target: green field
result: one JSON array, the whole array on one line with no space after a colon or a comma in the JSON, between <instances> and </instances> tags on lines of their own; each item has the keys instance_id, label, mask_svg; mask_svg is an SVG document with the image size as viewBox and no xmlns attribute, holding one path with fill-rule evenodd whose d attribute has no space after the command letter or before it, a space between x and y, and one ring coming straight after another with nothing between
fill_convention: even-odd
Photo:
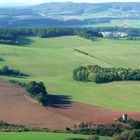
<instances>
[{"instance_id":1,"label":"green field","mask_svg":"<svg viewBox=\"0 0 140 140\"><path fill-rule=\"evenodd\" d=\"M44 132L36 133L38 132L34 133L36 132L30 133L31 132L27 133L29 132L25 133L0 133L0 139L3 140L65 140L69 138L86 138L86 136L79 135L67 134L63 134L59 133L61 134L53 133L42 133Z\"/></svg>"},{"instance_id":2,"label":"green field","mask_svg":"<svg viewBox=\"0 0 140 140\"><path fill-rule=\"evenodd\" d=\"M6 60L0 63L0 65L7 65L13 68L19 69L21 71L31 75L25 79L17 79L21 80L30 81L30 80L43 81L46 85L49 94L60 95L65 95L74 100L84 102L101 106L109 108L121 109L132 110L139 110L140 102L140 82L134 81L114 82L105 84L85 83L73 81L72 74L73 69L81 65L96 64L107 67L121 67L140 68L140 41L114 40L102 39L98 39L92 42L90 40L86 40L76 36L69 36L67 37L63 37L43 39L35 37L32 37L24 40L31 43L25 46L20 46L0 45L0 56ZM79 53L73 50L78 49L92 54L96 58L92 58L83 54ZM6 79L16 79L16 78L3 77Z\"/></svg>"},{"instance_id":3,"label":"green field","mask_svg":"<svg viewBox=\"0 0 140 140\"><path fill-rule=\"evenodd\" d=\"M2 132L4 133L0 133L0 139L3 140L65 140L71 138L88 138L88 136L80 135L73 134L57 133L53 133L37 132L26 132L18 133L20 132L15 133L17 132L13 133L15 132L10 133ZM107 137L100 137L100 140L106 140Z\"/></svg>"}]
</instances>

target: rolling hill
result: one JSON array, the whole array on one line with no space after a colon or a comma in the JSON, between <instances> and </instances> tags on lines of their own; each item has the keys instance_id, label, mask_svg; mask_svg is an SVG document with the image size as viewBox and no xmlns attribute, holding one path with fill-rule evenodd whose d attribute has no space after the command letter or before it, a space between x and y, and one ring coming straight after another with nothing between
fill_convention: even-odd
<instances>
[{"instance_id":1,"label":"rolling hill","mask_svg":"<svg viewBox=\"0 0 140 140\"><path fill-rule=\"evenodd\" d=\"M102 84L79 82L75 81L72 77L73 69L81 65L97 64L101 66L110 67L116 67L139 68L140 64L139 60L140 52L139 41L118 40L102 39L98 38L94 41L87 40L76 36L65 36L63 37L48 38L30 37L20 37L24 41L29 41L24 45L19 46L9 45L0 45L0 55L1 57L0 66L7 65L30 75L29 77L20 77L22 78L2 76L0 77L6 80L16 80L24 82L35 81L41 81L45 83L49 95L49 99L47 108L42 106L36 101L29 97L27 92L22 88L17 87L3 80L0 80L0 113L1 111L0 118L8 123L21 124L27 126L56 129L64 129L69 126L72 127L76 123L84 122L105 123L114 123L114 118L119 118L124 113L128 113L130 117L140 120L139 113L140 115L139 108L140 88L139 81L133 81L115 82ZM74 49L80 49L81 51L85 51L93 55L95 57L92 57L79 53Z\"/></svg>"},{"instance_id":2,"label":"rolling hill","mask_svg":"<svg viewBox=\"0 0 140 140\"><path fill-rule=\"evenodd\" d=\"M92 18L103 17L114 17L118 18L119 15L121 19L122 18L128 18L135 19L140 17L140 3L73 3L71 2L63 3L57 2L59 3L50 3L42 4L35 6L32 7L32 9L43 15L54 16L54 17L61 16L59 17L68 16L73 16L92 15ZM84 18L89 18L88 16Z\"/></svg>"},{"instance_id":3,"label":"rolling hill","mask_svg":"<svg viewBox=\"0 0 140 140\"><path fill-rule=\"evenodd\" d=\"M45 83L48 90L50 94L57 95L64 95L69 96L73 100L92 104L103 107L116 109L135 110L139 110L139 106L140 104L139 99L140 93L139 95L140 86L138 81L114 82L106 84L100 84L88 83L76 82L72 77L72 71L80 65L98 64L98 65L106 67L118 67L135 68L139 68L140 64L139 59L140 56L139 51L140 53L139 41L132 42L127 40L118 40L98 39L93 42L76 36L70 36L66 37L50 38L44 39L35 37L28 38L32 43L26 46L20 46L0 45L1 50L0 55L5 61L1 61L0 65L7 65L13 68L19 69L21 71L32 76L26 79L22 79L20 80L29 81L33 80L38 81L42 81ZM93 55L96 58L92 58L74 51L74 49L78 49L82 51L85 51ZM13 79L12 77L9 79Z\"/></svg>"},{"instance_id":4,"label":"rolling hill","mask_svg":"<svg viewBox=\"0 0 140 140\"><path fill-rule=\"evenodd\" d=\"M38 5L32 6L26 6L21 7L16 5L14 8L12 4L11 7L3 7L3 5L0 6L0 27L37 27L58 26L91 26L91 25L96 27L97 25L95 24L100 24L100 26L123 26L124 20L125 20L126 25L129 27L135 27L135 23L139 23L140 15L140 3L83 3L61 2L53 2L51 3L46 3ZM114 22L114 20L116 20L119 22ZM120 21L120 24L116 24L114 23L119 23ZM134 22L133 24L133 20L135 20ZM138 24L137 27L139 27Z\"/></svg>"}]
</instances>

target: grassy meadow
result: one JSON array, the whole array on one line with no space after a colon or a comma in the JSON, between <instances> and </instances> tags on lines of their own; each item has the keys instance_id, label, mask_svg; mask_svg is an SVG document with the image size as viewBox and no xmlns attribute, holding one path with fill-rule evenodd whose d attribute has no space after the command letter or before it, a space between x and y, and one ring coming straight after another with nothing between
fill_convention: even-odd
<instances>
[{"instance_id":1,"label":"grassy meadow","mask_svg":"<svg viewBox=\"0 0 140 140\"><path fill-rule=\"evenodd\" d=\"M25 73L30 74L30 76L26 78L19 79L14 77L2 77L7 80L12 79L27 81L34 80L39 81L43 81L46 85L49 94L58 95L63 95L74 100L105 107L109 108L131 110L139 110L140 102L140 81L132 81L114 82L105 84L85 83L74 81L72 77L72 73L73 69L81 65L97 64L101 66L108 67L115 67L140 68L140 41L115 40L101 39L97 39L93 42L76 36L69 36L65 37L50 38L44 39L36 37L22 38L23 42L23 46L0 45L0 56L5 60L0 62L0 66L8 65L12 68L15 68ZM79 53L73 50L76 49L87 52L93 55L94 58Z\"/></svg>"},{"instance_id":2,"label":"grassy meadow","mask_svg":"<svg viewBox=\"0 0 140 140\"><path fill-rule=\"evenodd\" d=\"M100 27L120 27L125 28L123 27L128 28L140 28L140 20L127 20L123 19L119 20L120 19L114 19L116 20L112 20L109 22L104 22L92 24L87 25L83 25L80 27L95 27L93 28Z\"/></svg>"},{"instance_id":3,"label":"grassy meadow","mask_svg":"<svg viewBox=\"0 0 140 140\"><path fill-rule=\"evenodd\" d=\"M88 136L79 135L69 134L53 133L48 133L38 132L40 133L34 132L28 132L26 133L0 133L0 139L5 140L65 140L69 138L85 138ZM105 139L100 139L103 140Z\"/></svg>"},{"instance_id":4,"label":"grassy meadow","mask_svg":"<svg viewBox=\"0 0 140 140\"><path fill-rule=\"evenodd\" d=\"M5 140L66 140L70 138L88 138L89 136L74 134L58 133L54 133L38 132L20 132L22 133L17 132L13 132L9 133L5 132L1 132L3 133L0 133L0 139ZM100 137L100 140L105 140L108 138L106 137Z\"/></svg>"}]
</instances>

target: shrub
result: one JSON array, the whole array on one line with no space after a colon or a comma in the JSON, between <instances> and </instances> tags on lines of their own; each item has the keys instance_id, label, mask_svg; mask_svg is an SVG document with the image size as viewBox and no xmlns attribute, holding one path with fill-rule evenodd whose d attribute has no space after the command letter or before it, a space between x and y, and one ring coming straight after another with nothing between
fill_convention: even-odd
<instances>
[{"instance_id":1,"label":"shrub","mask_svg":"<svg viewBox=\"0 0 140 140\"><path fill-rule=\"evenodd\" d=\"M30 82L26 85L26 87L27 92L29 92L29 93L33 98L37 99L40 103L45 104L47 99L47 94L48 94L46 90L46 88L43 82L38 82L38 83L34 81Z\"/></svg>"}]
</instances>

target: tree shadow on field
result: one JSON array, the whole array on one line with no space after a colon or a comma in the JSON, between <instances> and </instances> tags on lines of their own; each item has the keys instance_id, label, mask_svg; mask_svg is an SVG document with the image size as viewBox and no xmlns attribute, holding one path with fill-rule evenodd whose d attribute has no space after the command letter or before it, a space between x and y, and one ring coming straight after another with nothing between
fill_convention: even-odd
<instances>
[{"instance_id":1,"label":"tree shadow on field","mask_svg":"<svg viewBox=\"0 0 140 140\"><path fill-rule=\"evenodd\" d=\"M64 109L68 109L71 105L71 96L63 95L48 95L47 103L46 106L51 107Z\"/></svg>"},{"instance_id":2,"label":"tree shadow on field","mask_svg":"<svg viewBox=\"0 0 140 140\"><path fill-rule=\"evenodd\" d=\"M19 39L18 37L19 45L25 47L29 47L29 45L31 45L34 41L32 39L25 37L19 37Z\"/></svg>"},{"instance_id":3,"label":"tree shadow on field","mask_svg":"<svg viewBox=\"0 0 140 140\"><path fill-rule=\"evenodd\" d=\"M27 75L27 74L23 76L13 75L7 75L5 76L16 78L20 78L18 79L23 78L21 79L26 79L31 75Z\"/></svg>"}]
</instances>

